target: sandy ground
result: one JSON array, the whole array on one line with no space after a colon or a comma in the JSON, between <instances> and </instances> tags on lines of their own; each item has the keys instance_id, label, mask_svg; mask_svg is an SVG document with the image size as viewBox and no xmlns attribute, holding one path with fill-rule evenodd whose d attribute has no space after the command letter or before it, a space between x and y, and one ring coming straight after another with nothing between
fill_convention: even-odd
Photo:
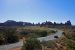
<instances>
[{"instance_id":1,"label":"sandy ground","mask_svg":"<svg viewBox=\"0 0 75 50\"><path fill-rule=\"evenodd\" d=\"M10 49L11 50L21 50L21 47L18 47Z\"/></svg>"}]
</instances>

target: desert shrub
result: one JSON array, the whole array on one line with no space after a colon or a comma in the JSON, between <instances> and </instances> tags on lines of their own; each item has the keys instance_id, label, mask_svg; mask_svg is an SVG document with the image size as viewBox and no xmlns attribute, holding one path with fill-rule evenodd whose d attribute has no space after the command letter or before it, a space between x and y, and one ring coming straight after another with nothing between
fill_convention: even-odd
<instances>
[{"instance_id":1,"label":"desert shrub","mask_svg":"<svg viewBox=\"0 0 75 50\"><path fill-rule=\"evenodd\" d=\"M58 31L52 30L48 30L47 33L48 31L48 35L50 35L56 33Z\"/></svg>"},{"instance_id":2,"label":"desert shrub","mask_svg":"<svg viewBox=\"0 0 75 50\"><path fill-rule=\"evenodd\" d=\"M14 43L19 41L17 36L10 35L12 36L7 37L7 43Z\"/></svg>"},{"instance_id":3,"label":"desert shrub","mask_svg":"<svg viewBox=\"0 0 75 50\"><path fill-rule=\"evenodd\" d=\"M14 43L19 41L18 37L16 33L16 30L11 28L9 29L7 29L5 33L6 33L7 44L8 43Z\"/></svg>"},{"instance_id":4,"label":"desert shrub","mask_svg":"<svg viewBox=\"0 0 75 50\"><path fill-rule=\"evenodd\" d=\"M65 35L67 33L64 32L61 34Z\"/></svg>"},{"instance_id":5,"label":"desert shrub","mask_svg":"<svg viewBox=\"0 0 75 50\"><path fill-rule=\"evenodd\" d=\"M3 44L14 43L19 41L18 37L16 33L16 29L12 28L4 28L0 29L0 43Z\"/></svg>"},{"instance_id":6,"label":"desert shrub","mask_svg":"<svg viewBox=\"0 0 75 50\"><path fill-rule=\"evenodd\" d=\"M57 46L56 45L54 41L48 41L47 43L47 47L49 48L53 48Z\"/></svg>"},{"instance_id":7,"label":"desert shrub","mask_svg":"<svg viewBox=\"0 0 75 50\"><path fill-rule=\"evenodd\" d=\"M56 47L56 43L53 41L44 41L40 43L45 47L49 48L53 48Z\"/></svg>"},{"instance_id":8,"label":"desert shrub","mask_svg":"<svg viewBox=\"0 0 75 50\"><path fill-rule=\"evenodd\" d=\"M68 38L74 40L75 40L75 35L72 35Z\"/></svg>"},{"instance_id":9,"label":"desert shrub","mask_svg":"<svg viewBox=\"0 0 75 50\"><path fill-rule=\"evenodd\" d=\"M66 34L65 33L66 38L73 40L75 40L75 34L70 32Z\"/></svg>"},{"instance_id":10,"label":"desert shrub","mask_svg":"<svg viewBox=\"0 0 75 50\"><path fill-rule=\"evenodd\" d=\"M47 32L48 31L38 31L36 34L41 37L44 37L48 35Z\"/></svg>"},{"instance_id":11,"label":"desert shrub","mask_svg":"<svg viewBox=\"0 0 75 50\"><path fill-rule=\"evenodd\" d=\"M38 40L34 38L31 38L27 40L26 43L23 44L22 50L41 50L40 40L39 42Z\"/></svg>"},{"instance_id":12,"label":"desert shrub","mask_svg":"<svg viewBox=\"0 0 75 50\"><path fill-rule=\"evenodd\" d=\"M27 31L23 31L19 33L21 34L19 35L25 36L29 34Z\"/></svg>"},{"instance_id":13,"label":"desert shrub","mask_svg":"<svg viewBox=\"0 0 75 50\"><path fill-rule=\"evenodd\" d=\"M33 33L29 36L32 38L38 38L39 36L37 34Z\"/></svg>"},{"instance_id":14,"label":"desert shrub","mask_svg":"<svg viewBox=\"0 0 75 50\"><path fill-rule=\"evenodd\" d=\"M5 44L5 40L3 34L0 34L0 45Z\"/></svg>"},{"instance_id":15,"label":"desert shrub","mask_svg":"<svg viewBox=\"0 0 75 50\"><path fill-rule=\"evenodd\" d=\"M50 30L50 33L56 33L58 31Z\"/></svg>"},{"instance_id":16,"label":"desert shrub","mask_svg":"<svg viewBox=\"0 0 75 50\"><path fill-rule=\"evenodd\" d=\"M68 39L64 41L68 48L68 50L75 50L75 43L69 39Z\"/></svg>"}]
</instances>

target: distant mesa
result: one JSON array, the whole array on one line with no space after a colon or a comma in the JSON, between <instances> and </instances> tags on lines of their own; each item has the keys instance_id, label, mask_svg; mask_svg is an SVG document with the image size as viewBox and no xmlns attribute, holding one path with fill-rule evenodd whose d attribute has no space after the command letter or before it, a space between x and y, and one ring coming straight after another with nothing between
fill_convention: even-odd
<instances>
[{"instance_id":1,"label":"distant mesa","mask_svg":"<svg viewBox=\"0 0 75 50\"><path fill-rule=\"evenodd\" d=\"M6 22L2 23L0 23L0 26L47 26L51 27L58 26L71 26L72 25L70 21L70 20L64 23L57 23L55 22L53 23L49 21L44 22L36 24L28 22L17 22L13 20L7 20Z\"/></svg>"}]
</instances>

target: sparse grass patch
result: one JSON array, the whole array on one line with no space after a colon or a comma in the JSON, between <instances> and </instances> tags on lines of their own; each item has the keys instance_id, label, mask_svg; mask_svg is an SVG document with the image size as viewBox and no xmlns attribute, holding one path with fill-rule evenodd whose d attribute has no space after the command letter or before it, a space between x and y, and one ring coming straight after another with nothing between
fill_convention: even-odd
<instances>
[{"instance_id":1,"label":"sparse grass patch","mask_svg":"<svg viewBox=\"0 0 75 50\"><path fill-rule=\"evenodd\" d=\"M28 33L29 34L34 37L34 36L39 37L45 37L45 36L53 34L57 32L58 31L52 30L50 30L50 28L45 27L33 26L29 26L31 27L26 27L22 28L23 31Z\"/></svg>"}]
</instances>

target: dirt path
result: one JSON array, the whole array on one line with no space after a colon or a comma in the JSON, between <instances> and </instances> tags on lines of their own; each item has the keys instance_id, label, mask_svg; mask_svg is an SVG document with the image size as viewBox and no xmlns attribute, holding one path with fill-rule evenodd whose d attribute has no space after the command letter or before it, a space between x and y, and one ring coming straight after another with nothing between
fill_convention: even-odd
<instances>
[{"instance_id":1,"label":"dirt path","mask_svg":"<svg viewBox=\"0 0 75 50\"><path fill-rule=\"evenodd\" d=\"M19 47L23 46L23 40L22 40L18 42L13 44L6 45L2 45L0 46L0 50L10 50L10 49Z\"/></svg>"},{"instance_id":2,"label":"dirt path","mask_svg":"<svg viewBox=\"0 0 75 50\"><path fill-rule=\"evenodd\" d=\"M63 32L64 31L58 30L55 34L44 37L36 38L39 40L41 41L39 42L45 41L54 40L57 39L53 37L56 36L61 37ZM53 29L52 28L52 30L53 30Z\"/></svg>"}]
</instances>

